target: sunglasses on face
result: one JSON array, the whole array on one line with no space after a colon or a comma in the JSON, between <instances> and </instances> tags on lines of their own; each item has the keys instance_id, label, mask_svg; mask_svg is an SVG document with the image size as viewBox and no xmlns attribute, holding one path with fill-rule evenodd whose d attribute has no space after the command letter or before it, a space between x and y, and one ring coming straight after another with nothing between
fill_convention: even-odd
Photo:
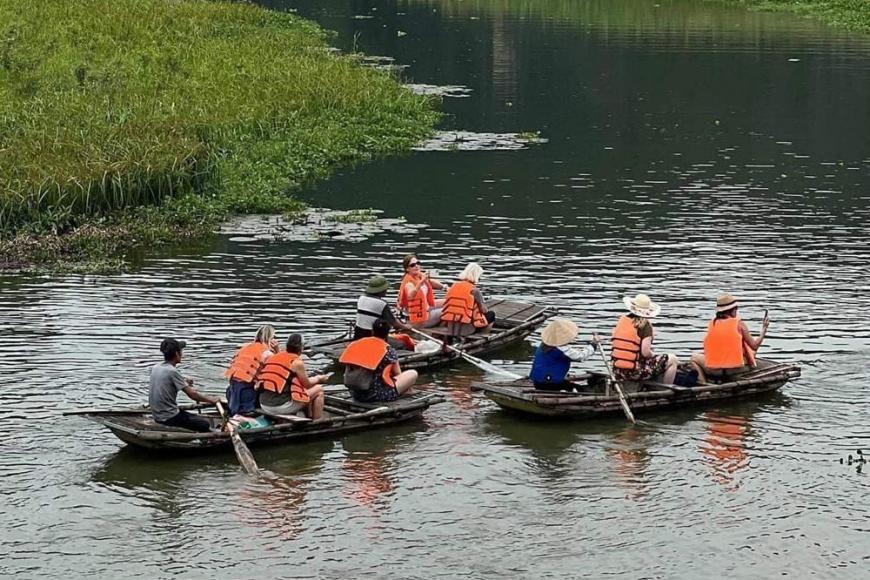
<instances>
[{"instance_id":1,"label":"sunglasses on face","mask_svg":"<svg viewBox=\"0 0 870 580\"><path fill-rule=\"evenodd\" d=\"M421 262L417 261L419 262L413 262L408 264L408 267L413 267L422 265L421 264Z\"/></svg>"}]
</instances>

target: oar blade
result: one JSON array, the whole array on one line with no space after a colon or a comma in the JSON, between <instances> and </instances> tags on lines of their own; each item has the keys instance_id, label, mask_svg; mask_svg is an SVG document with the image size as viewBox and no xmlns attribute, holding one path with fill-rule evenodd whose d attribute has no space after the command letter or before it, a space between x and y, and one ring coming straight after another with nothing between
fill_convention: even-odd
<instances>
[{"instance_id":1,"label":"oar blade","mask_svg":"<svg viewBox=\"0 0 870 580\"><path fill-rule=\"evenodd\" d=\"M231 438L236 455L240 464L247 473L254 476L259 475L260 470L251 452L238 433L236 428L232 428L231 433Z\"/></svg>"}]
</instances>

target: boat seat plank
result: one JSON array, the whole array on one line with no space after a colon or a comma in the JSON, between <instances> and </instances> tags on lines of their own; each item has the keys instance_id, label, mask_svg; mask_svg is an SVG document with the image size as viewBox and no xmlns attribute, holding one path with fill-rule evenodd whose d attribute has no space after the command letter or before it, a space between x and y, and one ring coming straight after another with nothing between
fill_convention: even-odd
<instances>
[{"instance_id":1,"label":"boat seat plank","mask_svg":"<svg viewBox=\"0 0 870 580\"><path fill-rule=\"evenodd\" d=\"M301 417L293 415L286 415L270 413L265 411L261 408L256 409L257 413L269 418L285 422L300 423L304 423L311 422L311 419L306 417Z\"/></svg>"}]
</instances>

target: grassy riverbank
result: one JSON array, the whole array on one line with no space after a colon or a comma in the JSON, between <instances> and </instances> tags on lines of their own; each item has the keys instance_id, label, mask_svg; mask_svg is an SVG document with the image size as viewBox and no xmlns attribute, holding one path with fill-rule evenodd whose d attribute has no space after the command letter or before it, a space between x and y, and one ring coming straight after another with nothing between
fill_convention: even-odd
<instances>
[{"instance_id":1,"label":"grassy riverbank","mask_svg":"<svg viewBox=\"0 0 870 580\"><path fill-rule=\"evenodd\" d=\"M335 165L404 150L429 133L438 116L427 99L412 95L387 74L358 66L353 58L329 53L323 31L306 20L245 4L196 0L44 0L34 3L0 0L0 269L36 265L78 269L115 268L134 247L207 234L229 213L287 212L299 207L288 193L310 179L324 177Z\"/></svg>"},{"instance_id":2,"label":"grassy riverbank","mask_svg":"<svg viewBox=\"0 0 870 580\"><path fill-rule=\"evenodd\" d=\"M870 33L870 0L718 0L726 3L743 5L750 8L771 11L791 12L799 15L818 19L834 26L849 30Z\"/></svg>"}]
</instances>

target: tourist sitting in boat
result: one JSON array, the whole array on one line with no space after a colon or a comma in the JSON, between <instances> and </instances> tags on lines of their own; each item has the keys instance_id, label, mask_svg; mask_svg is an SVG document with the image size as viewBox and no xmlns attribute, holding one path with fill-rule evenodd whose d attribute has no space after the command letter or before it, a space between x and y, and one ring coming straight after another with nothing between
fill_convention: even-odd
<instances>
[{"instance_id":1,"label":"tourist sitting in boat","mask_svg":"<svg viewBox=\"0 0 870 580\"><path fill-rule=\"evenodd\" d=\"M275 354L268 358L256 377L256 386L259 392L259 403L262 410L269 414L290 416L302 411L311 419L318 419L322 416L324 401L323 384L331 374L326 374L309 377L302 359L303 343L302 335L293 333L289 337L286 344L286 350Z\"/></svg>"},{"instance_id":2,"label":"tourist sitting in boat","mask_svg":"<svg viewBox=\"0 0 870 580\"><path fill-rule=\"evenodd\" d=\"M547 390L571 390L574 385L567 379L572 361L584 361L594 354L599 347L597 336L593 335L591 343L582 347L561 348L568 344L575 339L579 331L578 327L573 321L563 318L553 318L542 332L542 342L536 350L530 375L536 389Z\"/></svg>"},{"instance_id":3,"label":"tourist sitting in boat","mask_svg":"<svg viewBox=\"0 0 870 580\"><path fill-rule=\"evenodd\" d=\"M398 330L411 331L412 327L397 319L391 307L384 298L390 285L384 276L377 275L370 278L363 295L360 296L357 302L357 313L354 328L353 340L373 336L373 324L379 320L386 322L388 326ZM393 348L401 349L414 350L414 342L409 336L402 335L394 337L390 337L388 341Z\"/></svg>"},{"instance_id":4,"label":"tourist sitting in boat","mask_svg":"<svg viewBox=\"0 0 870 580\"><path fill-rule=\"evenodd\" d=\"M441 320L446 326L450 335L455 336L467 336L481 330L491 328L495 320L495 313L487 310L483 296L480 290L476 287L483 272L483 268L475 262L470 262L459 276L458 281L449 287L442 309Z\"/></svg>"},{"instance_id":5,"label":"tourist sitting in boat","mask_svg":"<svg viewBox=\"0 0 870 580\"><path fill-rule=\"evenodd\" d=\"M723 294L717 298L715 317L709 322L703 345L704 349L703 353L692 353L690 361L691 366L698 372L698 384L705 384L708 376L715 376L721 379L728 378L747 372L756 366L755 355L765 338L769 324L766 314L762 322L762 328L758 338L753 337L747 325L738 315L738 303L736 298L729 294Z\"/></svg>"},{"instance_id":6,"label":"tourist sitting in boat","mask_svg":"<svg viewBox=\"0 0 870 580\"><path fill-rule=\"evenodd\" d=\"M376 320L373 325L373 336L356 340L349 344L338 361L345 366L344 384L351 392L355 400L362 402L387 402L395 400L404 394L409 394L419 374L413 370L401 371L396 350L387 343L390 327L384 320Z\"/></svg>"},{"instance_id":7,"label":"tourist sitting in boat","mask_svg":"<svg viewBox=\"0 0 870 580\"><path fill-rule=\"evenodd\" d=\"M214 404L220 401L219 397L201 394L193 388L193 379L184 378L176 367L182 361L182 350L186 345L186 341L167 338L161 342L160 349L164 357L164 362L156 365L150 370L149 403L153 419L158 423L169 426L182 428L198 432L210 432L211 425L206 419L179 409L177 403L177 391L182 391L193 401L204 403Z\"/></svg>"},{"instance_id":8,"label":"tourist sitting in boat","mask_svg":"<svg viewBox=\"0 0 870 580\"><path fill-rule=\"evenodd\" d=\"M611 351L611 358L616 378L623 381L638 382L652 380L672 385L676 375L678 362L674 354L655 354L652 349L654 330L650 319L658 316L661 308L645 294L638 294L634 298L626 297L622 300L630 313L620 318L612 334Z\"/></svg>"},{"instance_id":9,"label":"tourist sitting in boat","mask_svg":"<svg viewBox=\"0 0 870 580\"><path fill-rule=\"evenodd\" d=\"M256 407L256 394L254 388L254 381L261 368L268 358L278 351L278 344L275 338L275 329L270 325L262 325L257 331L254 341L244 344L236 353L224 374L230 381L226 393L230 416L240 415L245 416L254 412Z\"/></svg>"},{"instance_id":10,"label":"tourist sitting in boat","mask_svg":"<svg viewBox=\"0 0 870 580\"><path fill-rule=\"evenodd\" d=\"M430 276L428 272L422 270L422 264L416 255L410 254L403 258L404 276L402 280L397 301L397 308L407 313L408 319L411 325L418 328L425 328L437 326L441 319L441 308L445 300L435 300L434 295L434 289L443 289L444 285Z\"/></svg>"}]
</instances>

